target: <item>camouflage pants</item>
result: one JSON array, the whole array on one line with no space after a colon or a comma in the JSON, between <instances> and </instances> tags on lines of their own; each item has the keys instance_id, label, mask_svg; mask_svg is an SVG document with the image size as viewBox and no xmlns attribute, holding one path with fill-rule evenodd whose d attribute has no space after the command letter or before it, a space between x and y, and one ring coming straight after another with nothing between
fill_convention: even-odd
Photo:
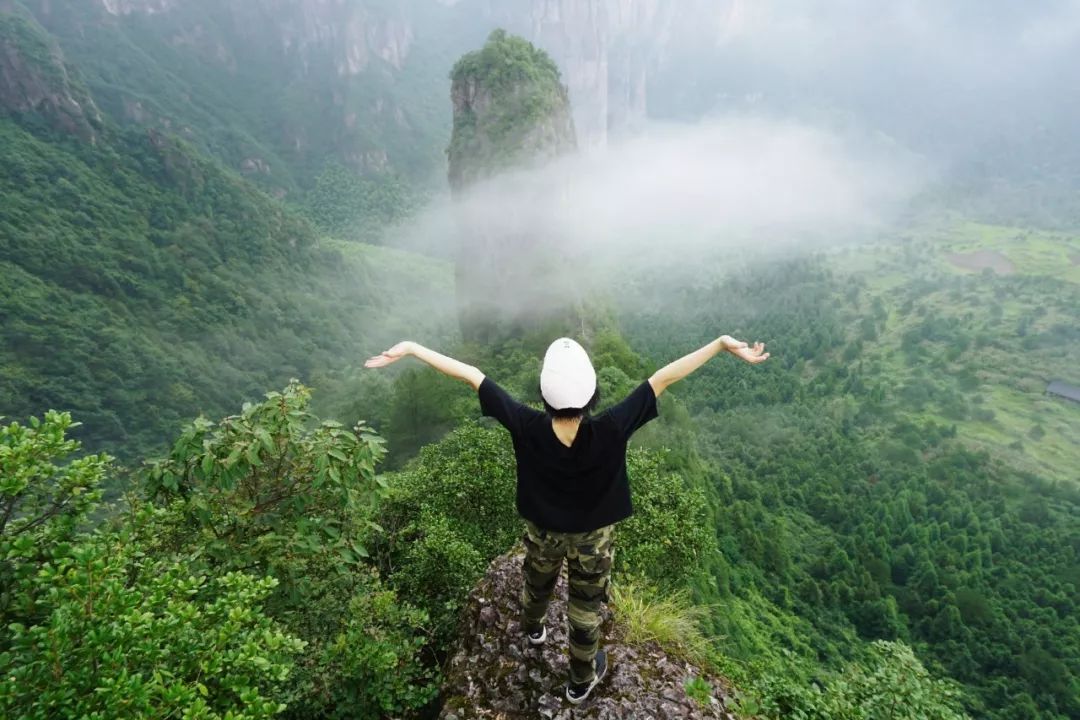
<instances>
[{"instance_id":1,"label":"camouflage pants","mask_svg":"<svg viewBox=\"0 0 1080 720\"><path fill-rule=\"evenodd\" d=\"M613 526L607 526L594 531L581 533L563 533L544 530L526 520L526 531L523 538L526 550L523 566L524 584L522 592L523 624L527 632L539 629L542 624L565 556L567 561L569 586L568 610L570 650L570 679L572 683L590 682L594 676L594 660L600 640L601 605L607 598L613 554Z\"/></svg>"}]
</instances>

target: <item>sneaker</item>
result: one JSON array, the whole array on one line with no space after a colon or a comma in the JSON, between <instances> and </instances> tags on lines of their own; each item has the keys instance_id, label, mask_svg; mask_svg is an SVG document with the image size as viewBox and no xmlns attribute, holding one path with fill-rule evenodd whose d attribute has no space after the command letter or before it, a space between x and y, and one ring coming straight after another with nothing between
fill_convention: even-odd
<instances>
[{"instance_id":1,"label":"sneaker","mask_svg":"<svg viewBox=\"0 0 1080 720\"><path fill-rule=\"evenodd\" d=\"M594 679L591 682L578 684L568 684L566 692L567 699L571 704L576 705L581 703L588 698L591 692L601 681L605 675L607 670L606 653L602 650L598 650L594 661L595 673Z\"/></svg>"},{"instance_id":2,"label":"sneaker","mask_svg":"<svg viewBox=\"0 0 1080 720\"><path fill-rule=\"evenodd\" d=\"M527 632L528 641L532 645L540 645L544 643L547 637L546 626L542 625L540 629L535 631Z\"/></svg>"}]
</instances>

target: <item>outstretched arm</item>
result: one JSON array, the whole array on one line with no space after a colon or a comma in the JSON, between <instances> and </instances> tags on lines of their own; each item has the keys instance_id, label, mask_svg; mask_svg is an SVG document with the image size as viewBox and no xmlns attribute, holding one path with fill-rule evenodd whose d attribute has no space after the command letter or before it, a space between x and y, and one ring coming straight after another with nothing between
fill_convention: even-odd
<instances>
[{"instance_id":1,"label":"outstretched arm","mask_svg":"<svg viewBox=\"0 0 1080 720\"><path fill-rule=\"evenodd\" d=\"M411 341L404 341L378 355L372 357L365 362L365 368L378 368L387 366L408 355L414 356L447 376L466 382L477 391L485 377L480 370Z\"/></svg>"},{"instance_id":2,"label":"outstretched arm","mask_svg":"<svg viewBox=\"0 0 1080 720\"><path fill-rule=\"evenodd\" d=\"M672 384L684 378L699 368L716 355L723 351L728 352L753 365L765 361L770 355L764 351L764 344L759 342L750 347L746 343L724 335L699 349L661 368L649 378L649 382L657 398Z\"/></svg>"}]
</instances>

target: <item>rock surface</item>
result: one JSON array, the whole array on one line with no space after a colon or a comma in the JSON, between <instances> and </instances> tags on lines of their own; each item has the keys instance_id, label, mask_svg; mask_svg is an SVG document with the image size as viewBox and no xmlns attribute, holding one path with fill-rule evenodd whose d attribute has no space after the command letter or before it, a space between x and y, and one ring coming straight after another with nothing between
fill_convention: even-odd
<instances>
[{"instance_id":1,"label":"rock surface","mask_svg":"<svg viewBox=\"0 0 1080 720\"><path fill-rule=\"evenodd\" d=\"M459 645L449 664L443 689L444 704L439 720L468 720L476 718L574 720L731 719L735 717L725 709L721 679L705 677L715 692L705 705L689 697L684 688L686 681L703 673L685 662L671 657L655 644L632 646L621 641L619 628L606 610L603 647L608 651L610 666L607 676L582 705L572 707L564 697L568 669L566 615L566 572L560 577L548 616L548 640L540 647L531 646L521 632L518 618L522 555L518 553L497 557L469 598L463 618Z\"/></svg>"},{"instance_id":2,"label":"rock surface","mask_svg":"<svg viewBox=\"0 0 1080 720\"><path fill-rule=\"evenodd\" d=\"M0 0L0 113L38 113L60 130L91 142L95 141L102 120L99 112L89 95L70 75L60 50L34 20L13 3Z\"/></svg>"}]
</instances>

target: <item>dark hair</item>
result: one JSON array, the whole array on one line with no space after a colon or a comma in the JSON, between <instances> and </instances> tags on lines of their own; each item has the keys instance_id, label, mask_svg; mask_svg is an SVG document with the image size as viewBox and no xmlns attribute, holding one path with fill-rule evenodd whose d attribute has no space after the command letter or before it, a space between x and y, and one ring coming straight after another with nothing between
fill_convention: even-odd
<instances>
[{"instance_id":1,"label":"dark hair","mask_svg":"<svg viewBox=\"0 0 1080 720\"><path fill-rule=\"evenodd\" d=\"M543 397L542 390L540 393L541 399L548 415L554 418L575 418L583 416L591 412L598 404L600 400L600 392L598 387L593 395L585 406L580 408L572 408L556 409L549 405Z\"/></svg>"}]
</instances>

